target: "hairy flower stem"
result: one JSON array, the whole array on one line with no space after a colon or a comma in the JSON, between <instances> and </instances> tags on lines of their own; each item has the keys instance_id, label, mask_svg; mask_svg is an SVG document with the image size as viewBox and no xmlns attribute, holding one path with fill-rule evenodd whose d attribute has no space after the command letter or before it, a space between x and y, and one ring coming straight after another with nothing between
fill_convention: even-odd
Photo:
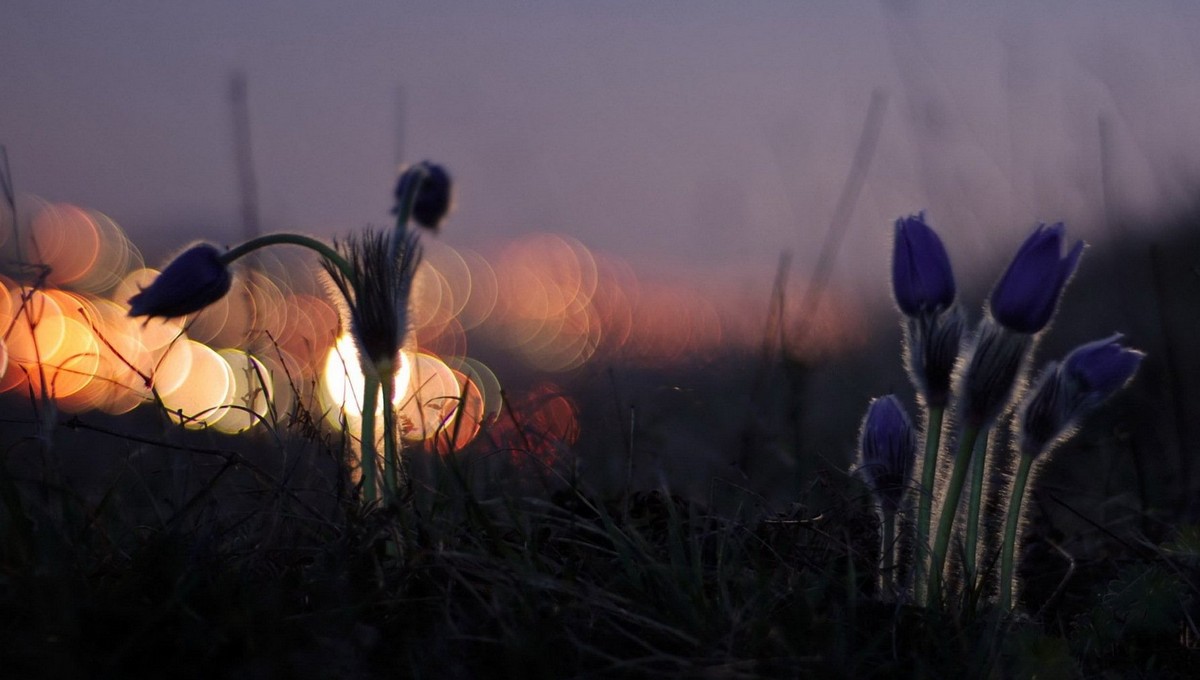
<instances>
[{"instance_id":1,"label":"hairy flower stem","mask_svg":"<svg viewBox=\"0 0 1200 680\"><path fill-rule=\"evenodd\" d=\"M277 233L257 237L241 244L221 255L221 259L226 265L259 249L274 245L294 245L308 248L316 252L336 267L348 278L353 278L354 272L348 261L332 247L315 238L297 234L287 233Z\"/></svg>"},{"instance_id":2,"label":"hairy flower stem","mask_svg":"<svg viewBox=\"0 0 1200 680\"><path fill-rule=\"evenodd\" d=\"M925 588L925 576L928 559L933 489L935 481L938 453L940 449L942 424L945 410L944 406L933 406L928 409L928 422L925 434L926 438L922 470L921 486L919 490L916 532L914 571L914 597L917 604L922 604Z\"/></svg>"},{"instance_id":3,"label":"hairy flower stem","mask_svg":"<svg viewBox=\"0 0 1200 680\"><path fill-rule=\"evenodd\" d=\"M1012 603L1014 560L1016 539L1024 504L1024 493L1034 458L1030 455L1022 454L1014 479L1013 487L1010 496L1002 547L999 602L1002 612L1011 609Z\"/></svg>"},{"instance_id":4,"label":"hairy flower stem","mask_svg":"<svg viewBox=\"0 0 1200 680\"><path fill-rule=\"evenodd\" d=\"M375 441L375 417L380 389L379 379L369 371L364 371L364 391L362 405L361 444L360 469L362 473L363 500L365 505L375 501L377 497L378 486L376 478L377 472L377 460L378 456Z\"/></svg>"},{"instance_id":5,"label":"hairy flower stem","mask_svg":"<svg viewBox=\"0 0 1200 680\"><path fill-rule=\"evenodd\" d=\"M964 561L967 583L974 584L977 578L976 567L977 544L979 535L980 509L982 504L983 486L986 468L985 464L989 446L990 428L983 426L976 440L972 455L973 470L970 495L968 502L968 513L966 523L965 552Z\"/></svg>"},{"instance_id":6,"label":"hairy flower stem","mask_svg":"<svg viewBox=\"0 0 1200 680\"><path fill-rule=\"evenodd\" d=\"M951 478L948 484L938 523L938 529L932 555L933 560L929 582L929 595L928 602L935 605L941 602L941 589L946 559L956 513L974 448L975 442L980 432L980 426L967 425L963 431L954 463Z\"/></svg>"},{"instance_id":7,"label":"hairy flower stem","mask_svg":"<svg viewBox=\"0 0 1200 680\"><path fill-rule=\"evenodd\" d=\"M895 596L895 569L894 554L895 532L895 513L887 510L882 510L882 526L880 551L881 557L881 594L885 597L890 598Z\"/></svg>"},{"instance_id":8,"label":"hairy flower stem","mask_svg":"<svg viewBox=\"0 0 1200 680\"><path fill-rule=\"evenodd\" d=\"M384 440L383 479L384 500L390 502L396 498L403 475L399 455L399 448L397 440L398 434L396 426L395 409L393 402L395 390L394 384L396 370L392 364L379 367L380 376L385 376L382 386L384 408L383 413Z\"/></svg>"}]
</instances>

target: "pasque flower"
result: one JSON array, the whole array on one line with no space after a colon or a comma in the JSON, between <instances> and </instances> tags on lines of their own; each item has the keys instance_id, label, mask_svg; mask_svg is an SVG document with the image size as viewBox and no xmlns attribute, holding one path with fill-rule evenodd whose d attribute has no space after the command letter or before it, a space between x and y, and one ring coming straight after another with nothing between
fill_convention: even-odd
<instances>
[{"instance_id":1,"label":"pasque flower","mask_svg":"<svg viewBox=\"0 0 1200 680\"><path fill-rule=\"evenodd\" d=\"M947 252L941 240L925 221L923 212L896 220L892 268L893 290L897 304L905 315L915 317L924 312L937 312L948 308L954 301L956 294L955 282Z\"/></svg>"},{"instance_id":2,"label":"pasque flower","mask_svg":"<svg viewBox=\"0 0 1200 680\"><path fill-rule=\"evenodd\" d=\"M1064 227L1061 222L1050 226L1040 224L1022 245L990 296L990 314L1004 327L1022 333L1033 334L1043 329L1054 314L1061 292L1076 269L1083 247L1083 242L1079 241L1063 256Z\"/></svg>"},{"instance_id":3,"label":"pasque flower","mask_svg":"<svg viewBox=\"0 0 1200 680\"><path fill-rule=\"evenodd\" d=\"M1052 362L1043 370L1030 394L1020 408L1020 430L1022 454L1036 456L1048 449L1055 441L1069 435L1081 417L1101 404L1122 387L1132 378L1144 357L1142 352L1124 347L1120 343L1124 336L1115 335L1076 347L1060 364Z\"/></svg>"},{"instance_id":4,"label":"pasque flower","mask_svg":"<svg viewBox=\"0 0 1200 680\"><path fill-rule=\"evenodd\" d=\"M905 316L905 360L914 383L929 407L944 407L948 400L954 367L958 356L965 327L965 319L960 306L955 302L956 286L949 259L943 243L924 218L924 212L896 220L892 267L893 292L898 306Z\"/></svg>"},{"instance_id":5,"label":"pasque flower","mask_svg":"<svg viewBox=\"0 0 1200 680\"><path fill-rule=\"evenodd\" d=\"M420 258L419 235L416 230L394 235L368 230L347 241L343 249L352 271L352 277L326 260L322 264L344 300L350 328L360 354L362 367L376 369L393 366L409 329L409 302L413 281ZM395 236L402 240L393 243Z\"/></svg>"},{"instance_id":6,"label":"pasque flower","mask_svg":"<svg viewBox=\"0 0 1200 680\"><path fill-rule=\"evenodd\" d=\"M1044 329L1052 317L1064 288L1076 269L1083 247L1083 241L1076 242L1066 255L1062 255L1064 226L1058 223L1050 226L1040 224L1021 246L991 294L987 316L976 331L973 349L967 367L963 393L964 415L969 422L984 424L999 416L1009 405L1019 378L1023 375L1037 333Z\"/></svg>"},{"instance_id":7,"label":"pasque flower","mask_svg":"<svg viewBox=\"0 0 1200 680\"><path fill-rule=\"evenodd\" d=\"M1000 559L1001 564L999 601L1002 608L1007 609L1013 604L1015 556L1018 552L1018 532L1026 505L1025 489L1036 460L1056 444L1072 434L1080 419L1124 386L1135 374L1144 356L1142 352L1122 346L1120 333L1113 336L1081 345L1068 354L1061 364L1051 362L1044 369L1032 389L1018 408L1019 459L1011 490Z\"/></svg>"},{"instance_id":8,"label":"pasque flower","mask_svg":"<svg viewBox=\"0 0 1200 680\"><path fill-rule=\"evenodd\" d=\"M429 229L436 230L449 211L452 198L452 180L445 168L429 161L422 161L401 173L395 192L397 204L392 213L399 214L403 211L402 203L409 194L409 184L415 182L419 183L410 208L412 219L418 224Z\"/></svg>"},{"instance_id":9,"label":"pasque flower","mask_svg":"<svg viewBox=\"0 0 1200 680\"><path fill-rule=\"evenodd\" d=\"M892 394L872 400L863 422L860 439L861 471L885 513L895 513L899 508L910 477L917 450L916 436L910 420L899 400Z\"/></svg>"},{"instance_id":10,"label":"pasque flower","mask_svg":"<svg viewBox=\"0 0 1200 680\"><path fill-rule=\"evenodd\" d=\"M202 243L187 249L173 260L150 285L129 299L129 316L163 317L167 318L183 316L199 311L222 298L231 288L232 274L221 252L214 246Z\"/></svg>"}]
</instances>

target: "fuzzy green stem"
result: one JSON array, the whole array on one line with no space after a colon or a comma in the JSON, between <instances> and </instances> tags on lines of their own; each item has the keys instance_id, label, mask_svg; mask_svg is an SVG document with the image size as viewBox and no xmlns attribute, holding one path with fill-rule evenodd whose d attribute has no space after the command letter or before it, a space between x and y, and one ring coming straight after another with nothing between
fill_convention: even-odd
<instances>
[{"instance_id":1,"label":"fuzzy green stem","mask_svg":"<svg viewBox=\"0 0 1200 680\"><path fill-rule=\"evenodd\" d=\"M918 514L916 528L916 540L914 548L914 597L917 604L923 604L926 567L928 559L932 501L936 472L938 453L940 449L942 424L945 410L943 406L933 406L928 409L928 417L921 483L918 500Z\"/></svg>"},{"instance_id":2,"label":"fuzzy green stem","mask_svg":"<svg viewBox=\"0 0 1200 680\"><path fill-rule=\"evenodd\" d=\"M378 378L367 371L364 375L364 392L362 401L361 452L360 469L362 473L363 497L364 503L369 504L376 500L377 486L376 476L377 472L377 451L375 441L375 413L377 406L380 387Z\"/></svg>"},{"instance_id":3,"label":"fuzzy green stem","mask_svg":"<svg viewBox=\"0 0 1200 680\"><path fill-rule=\"evenodd\" d=\"M1024 495L1034 456L1022 454L1011 491L1002 548L1000 582L1000 605L1003 612L1011 609L1012 601L1014 561L1016 539L1024 504Z\"/></svg>"},{"instance_id":4,"label":"fuzzy green stem","mask_svg":"<svg viewBox=\"0 0 1200 680\"><path fill-rule=\"evenodd\" d=\"M946 559L956 513L976 440L981 429L977 426L967 425L963 431L954 463L951 478L948 484L938 523L938 528L932 555L933 561L931 568L929 583L929 604L939 604L941 599L941 588Z\"/></svg>"},{"instance_id":5,"label":"fuzzy green stem","mask_svg":"<svg viewBox=\"0 0 1200 680\"><path fill-rule=\"evenodd\" d=\"M895 513L887 510L882 510L882 527L880 551L881 555L881 587L883 596L889 598L895 596L895 573L894 554L895 532Z\"/></svg>"},{"instance_id":6,"label":"fuzzy green stem","mask_svg":"<svg viewBox=\"0 0 1200 680\"><path fill-rule=\"evenodd\" d=\"M977 545L979 534L980 510L982 504L983 486L986 468L985 464L989 445L990 433L990 428L983 426L973 448L972 459L973 470L966 525L965 550L964 561L967 583L974 584L977 578L976 569Z\"/></svg>"},{"instance_id":7,"label":"fuzzy green stem","mask_svg":"<svg viewBox=\"0 0 1200 680\"><path fill-rule=\"evenodd\" d=\"M354 280L355 273L349 262L331 246L317 239L299 234L287 233L275 233L254 238L239 245L222 254L221 259L226 265L259 249L274 245L294 245L311 249L336 266L348 280Z\"/></svg>"},{"instance_id":8,"label":"fuzzy green stem","mask_svg":"<svg viewBox=\"0 0 1200 680\"><path fill-rule=\"evenodd\" d=\"M394 499L399 488L399 453L397 443L397 435L395 413L395 406L393 405L395 373L389 366L386 371L381 368L383 398L384 448L383 468L384 472L384 500L389 503Z\"/></svg>"}]
</instances>

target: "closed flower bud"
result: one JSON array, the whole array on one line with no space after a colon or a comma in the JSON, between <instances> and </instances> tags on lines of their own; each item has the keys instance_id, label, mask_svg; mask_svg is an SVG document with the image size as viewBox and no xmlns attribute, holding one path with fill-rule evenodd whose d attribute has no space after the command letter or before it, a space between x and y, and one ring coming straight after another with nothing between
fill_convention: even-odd
<instances>
[{"instance_id":1,"label":"closed flower bud","mask_svg":"<svg viewBox=\"0 0 1200 680\"><path fill-rule=\"evenodd\" d=\"M1049 449L1055 442L1067 437L1072 433L1080 418L1101 404L1130 380L1144 357L1144 353L1120 346L1121 334L1076 347L1060 364L1052 362L1045 368L1019 410L1021 446L1025 455L1035 456Z\"/></svg>"},{"instance_id":2,"label":"closed flower bud","mask_svg":"<svg viewBox=\"0 0 1200 680\"><path fill-rule=\"evenodd\" d=\"M1064 257L1062 251L1064 228L1060 222L1051 226L1039 225L1022 245L992 293L990 299L990 314L1004 327L1018 332L1032 334L1042 330L1052 318L1062 291L1075 270L1083 248L1083 241L1077 242Z\"/></svg>"},{"instance_id":3,"label":"closed flower bud","mask_svg":"<svg viewBox=\"0 0 1200 680\"><path fill-rule=\"evenodd\" d=\"M924 221L924 212L896 220L892 268L893 290L897 304L905 316L914 317L926 312L938 312L947 308L953 303L956 295L956 287L948 255L943 244L937 235Z\"/></svg>"},{"instance_id":4,"label":"closed flower bud","mask_svg":"<svg viewBox=\"0 0 1200 680\"><path fill-rule=\"evenodd\" d=\"M411 208L411 217L418 224L429 229L436 230L449 212L452 198L452 180L446 170L441 166L428 161L423 161L402 173L398 181L395 193L397 204L405 199L411 182L419 182ZM392 212L397 213L401 210L398 205Z\"/></svg>"},{"instance_id":5,"label":"closed flower bud","mask_svg":"<svg viewBox=\"0 0 1200 680\"><path fill-rule=\"evenodd\" d=\"M210 244L199 244L188 249L174 259L151 284L129 299L129 317L162 317L167 318L184 316L201 310L222 298L231 288L232 274L220 251Z\"/></svg>"},{"instance_id":6,"label":"closed flower bud","mask_svg":"<svg viewBox=\"0 0 1200 680\"><path fill-rule=\"evenodd\" d=\"M1124 386L1133 376L1145 355L1141 352L1123 347L1119 343L1124 337L1120 334L1115 334L1107 338L1082 345L1071 352L1064 361L1062 369L1070 391L1084 396L1084 401L1100 403Z\"/></svg>"},{"instance_id":7,"label":"closed flower bud","mask_svg":"<svg viewBox=\"0 0 1200 680\"><path fill-rule=\"evenodd\" d=\"M917 440L911 421L898 399L893 394L872 400L863 422L860 438L861 465L860 469L884 512L895 513L899 508L905 491L908 485L917 449Z\"/></svg>"}]
</instances>

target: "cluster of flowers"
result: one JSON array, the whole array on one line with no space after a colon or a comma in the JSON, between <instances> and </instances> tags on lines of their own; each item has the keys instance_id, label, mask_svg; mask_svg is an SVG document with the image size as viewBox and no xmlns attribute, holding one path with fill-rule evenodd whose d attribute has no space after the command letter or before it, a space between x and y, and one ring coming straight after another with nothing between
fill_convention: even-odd
<instances>
[{"instance_id":1,"label":"cluster of flowers","mask_svg":"<svg viewBox=\"0 0 1200 680\"><path fill-rule=\"evenodd\" d=\"M904 318L905 362L925 414L924 454L918 464L918 434L899 399L891 395L873 399L863 421L860 440L861 470L876 499L883 524L881 571L884 588L898 594L893 567L895 520L910 487L917 493L911 593L916 602L937 605L942 601L948 549L957 523L961 534L963 581L967 593L977 595L983 580L976 564L984 476L997 457L989 455L990 435L996 423L1012 414L1017 469L1004 496L1008 504L1001 547L998 604L1007 611L1013 605L1013 563L1025 500L1025 487L1035 462L1044 460L1048 451L1074 433L1082 417L1124 386L1136 372L1144 354L1123 346L1120 334L1078 346L1060 362L1048 362L1027 391L1023 391L1034 345L1053 317L1062 292L1077 267L1084 243L1078 241L1063 255L1064 227L1040 225L1027 238L992 291L979 326L968 332L947 251L921 213L896 220L892 275L894 298ZM958 426L955 453L942 453L943 421L948 409L953 409ZM949 479L939 479L935 472L943 455L951 455ZM964 518L959 516L959 505L969 475L972 481ZM933 514L935 500L941 502L935 524Z\"/></svg>"},{"instance_id":2,"label":"cluster of flowers","mask_svg":"<svg viewBox=\"0 0 1200 680\"><path fill-rule=\"evenodd\" d=\"M382 408L384 456L377 455L374 417L379 403L392 405L395 377L399 367L399 354L410 331L410 299L413 281L420 259L419 232L409 227L410 218L422 227L436 230L448 212L451 204L451 177L441 166L426 161L412 166L400 174L395 193L396 228L386 231L366 230L334 246L301 234L279 233L257 237L224 252L212 244L198 243L178 255L150 285L129 299L131 317L177 317L192 314L222 299L232 287L231 263L259 249L277 245L297 245L315 251L339 296L343 327L350 329L364 374L365 386L361 399L363 415L360 469L364 500L371 503L381 492L384 502L397 498L403 478L394 408Z\"/></svg>"}]
</instances>

